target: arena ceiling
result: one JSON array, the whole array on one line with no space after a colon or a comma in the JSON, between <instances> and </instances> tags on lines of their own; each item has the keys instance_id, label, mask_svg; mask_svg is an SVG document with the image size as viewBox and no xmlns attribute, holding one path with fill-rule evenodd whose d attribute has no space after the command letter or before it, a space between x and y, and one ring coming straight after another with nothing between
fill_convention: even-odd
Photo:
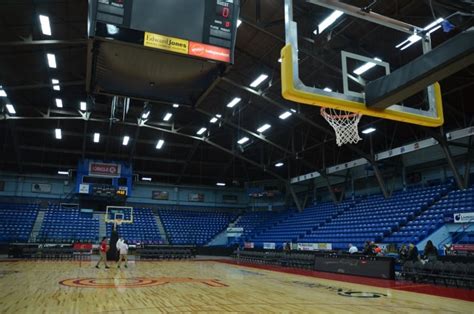
<instances>
[{"instance_id":1,"label":"arena ceiling","mask_svg":"<svg viewBox=\"0 0 474 314\"><path fill-rule=\"evenodd\" d=\"M218 182L240 185L244 182L271 179L285 180L312 171L323 171L325 167L363 157L371 160L371 154L431 136L435 133L471 126L473 122L472 90L474 82L474 67L466 68L441 82L446 122L442 129L431 129L369 117L361 118L360 130L373 126L377 130L356 145L337 147L334 132L319 113L319 108L288 102L281 97L279 55L284 43L283 0L241 0L241 23L238 29L235 62L194 105L175 108L168 104L152 103L147 128L136 123L145 110L143 101L133 100L123 122L110 123L111 97L96 96L86 115L79 110L80 102L90 100L85 91L87 45L87 1L59 0L2 0L0 4L0 83L16 111L16 115L8 114L5 98L0 98L0 118L1 170L28 173L56 174L60 170L75 169L78 159L87 158L132 161L135 173L165 183L214 185ZM295 1L295 17L299 23L300 49L299 53L301 76L307 85L342 90L340 71L340 49L363 55L381 58L397 68L422 54L420 44L401 51L394 46L407 36L377 25L344 15L320 36L314 36L313 29L332 11L301 1ZM437 31L431 35L434 47L473 25L474 1L418 0L368 1L346 1L361 8L369 6L372 11L419 26L427 25L438 17L445 17L459 11L450 21L456 27L450 32ZM47 15L51 22L52 36L43 35L38 16ZM248 87L262 72L270 77L256 89ZM49 52L55 54L57 67L49 68L46 56ZM232 109L225 107L236 96L243 100ZM266 122L272 127L261 135L255 130ZM296 111L284 121L278 117L290 108ZM61 91L53 91L51 79L59 79ZM62 140L55 139L55 128L62 129ZM215 114L223 115L218 123L209 123ZM207 128L205 137L195 135L201 127ZM250 140L242 146L236 142L244 136ZM165 141L162 149L156 149L158 138ZM423 105L423 95L410 99ZM170 121L162 121L167 112L173 113ZM100 133L99 143L93 143L94 133ZM123 136L131 137L128 146L123 145ZM56 97L62 100L63 108L57 108ZM275 163L283 163L282 167L275 167Z\"/></svg>"}]
</instances>

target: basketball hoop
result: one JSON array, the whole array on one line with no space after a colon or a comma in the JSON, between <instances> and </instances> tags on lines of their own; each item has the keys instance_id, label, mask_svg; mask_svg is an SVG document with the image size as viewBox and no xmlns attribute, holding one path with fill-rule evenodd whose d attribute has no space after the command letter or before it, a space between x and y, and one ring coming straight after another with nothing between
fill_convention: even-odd
<instances>
[{"instance_id":1,"label":"basketball hoop","mask_svg":"<svg viewBox=\"0 0 474 314\"><path fill-rule=\"evenodd\" d=\"M358 133L358 124L362 115L357 113L354 113L346 111L327 108L322 107L320 111L321 114L325 119L333 128L336 134L336 142L338 146L345 144L355 144L361 140Z\"/></svg>"},{"instance_id":2,"label":"basketball hoop","mask_svg":"<svg viewBox=\"0 0 474 314\"><path fill-rule=\"evenodd\" d=\"M114 225L114 230L116 230L116 227L121 225L123 221L122 219L117 218L116 220L115 218Z\"/></svg>"}]
</instances>

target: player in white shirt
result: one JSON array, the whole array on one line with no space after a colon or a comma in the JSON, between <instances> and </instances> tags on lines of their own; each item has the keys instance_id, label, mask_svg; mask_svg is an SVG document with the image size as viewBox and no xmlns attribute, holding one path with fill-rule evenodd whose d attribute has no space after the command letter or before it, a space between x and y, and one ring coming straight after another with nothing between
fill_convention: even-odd
<instances>
[{"instance_id":1,"label":"player in white shirt","mask_svg":"<svg viewBox=\"0 0 474 314\"><path fill-rule=\"evenodd\" d=\"M128 268L128 248L129 248L126 242L122 239L121 238L120 245L118 245L117 244L120 255L119 257L118 266L116 267L120 268L122 260L125 262L125 268ZM117 243L119 243L118 241Z\"/></svg>"},{"instance_id":2,"label":"player in white shirt","mask_svg":"<svg viewBox=\"0 0 474 314\"><path fill-rule=\"evenodd\" d=\"M358 248L355 246L351 244L349 244L349 251L347 251L351 254L357 253L358 252Z\"/></svg>"}]
</instances>

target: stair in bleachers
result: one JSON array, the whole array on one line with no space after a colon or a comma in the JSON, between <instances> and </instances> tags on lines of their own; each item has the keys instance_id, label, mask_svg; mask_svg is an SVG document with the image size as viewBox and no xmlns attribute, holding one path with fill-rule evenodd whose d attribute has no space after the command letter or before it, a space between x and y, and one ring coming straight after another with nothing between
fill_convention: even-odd
<instances>
[{"instance_id":1,"label":"stair in bleachers","mask_svg":"<svg viewBox=\"0 0 474 314\"><path fill-rule=\"evenodd\" d=\"M93 216L99 223L99 231L98 236L99 240L106 236L106 231L105 214L103 213L94 213Z\"/></svg>"},{"instance_id":2,"label":"stair in bleachers","mask_svg":"<svg viewBox=\"0 0 474 314\"><path fill-rule=\"evenodd\" d=\"M266 242L275 242L278 248L285 242L295 242L299 239L302 239L301 242L312 242L306 238L306 236L349 208L353 203L353 201L347 201L337 204L330 202L306 208L302 213L295 212L289 215L284 219L275 224L269 228L267 228L262 232L252 237L250 241L254 242L258 246Z\"/></svg>"},{"instance_id":3,"label":"stair in bleachers","mask_svg":"<svg viewBox=\"0 0 474 314\"><path fill-rule=\"evenodd\" d=\"M226 212L208 211L176 210L160 209L159 214L164 227L167 233L169 242L172 244L179 245L189 244L202 246L209 242L212 238L226 228L230 221L234 220L237 214Z\"/></svg>"},{"instance_id":4,"label":"stair in bleachers","mask_svg":"<svg viewBox=\"0 0 474 314\"><path fill-rule=\"evenodd\" d=\"M154 214L157 225L158 228L162 239L163 244L169 244L168 236L167 235L163 225L159 216L160 215L155 215Z\"/></svg>"},{"instance_id":5,"label":"stair in bleachers","mask_svg":"<svg viewBox=\"0 0 474 314\"><path fill-rule=\"evenodd\" d=\"M447 190L443 197L431 206L427 208L399 230L383 240L385 241L395 243L405 243L409 242L418 243L435 231L444 224L444 216L459 212L470 212L474 211L474 185L469 188L462 190Z\"/></svg>"},{"instance_id":6,"label":"stair in bleachers","mask_svg":"<svg viewBox=\"0 0 474 314\"><path fill-rule=\"evenodd\" d=\"M36 240L40 242L54 243L91 242L98 242L99 226L99 221L92 215L88 215L81 213L79 207L63 208L57 204L50 204L46 210L41 228Z\"/></svg>"},{"instance_id":7,"label":"stair in bleachers","mask_svg":"<svg viewBox=\"0 0 474 314\"><path fill-rule=\"evenodd\" d=\"M310 242L315 242L332 243L333 249L346 249L350 242L361 248L365 241L372 241L379 242L405 224L442 197L442 195L450 188L446 185L433 187L421 188L405 191L399 191L394 193L391 198L385 199L380 195L372 196L360 201L346 211L316 230L305 236L303 240Z\"/></svg>"},{"instance_id":8,"label":"stair in bleachers","mask_svg":"<svg viewBox=\"0 0 474 314\"><path fill-rule=\"evenodd\" d=\"M40 210L38 213L32 229L32 231L29 237L29 241L27 242L36 242L36 240L40 231L42 225L44 220L45 212L44 210Z\"/></svg>"},{"instance_id":9,"label":"stair in bleachers","mask_svg":"<svg viewBox=\"0 0 474 314\"><path fill-rule=\"evenodd\" d=\"M124 224L117 226L117 231L120 237L122 237L130 244L160 244L162 241L161 235L156 222L155 216L151 208L140 208L138 207L133 209L133 223L129 224ZM113 224L107 224L107 236L110 237L113 228Z\"/></svg>"}]
</instances>

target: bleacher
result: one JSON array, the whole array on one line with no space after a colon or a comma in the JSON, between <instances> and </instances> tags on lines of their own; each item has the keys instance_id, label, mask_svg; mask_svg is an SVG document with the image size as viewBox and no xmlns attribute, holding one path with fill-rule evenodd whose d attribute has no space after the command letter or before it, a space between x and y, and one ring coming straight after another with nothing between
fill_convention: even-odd
<instances>
[{"instance_id":1,"label":"bleacher","mask_svg":"<svg viewBox=\"0 0 474 314\"><path fill-rule=\"evenodd\" d=\"M329 202L306 208L303 212L299 213L295 212L291 214L284 220L276 224L264 232L252 238L252 241L258 246L266 242L276 242L277 246L281 246L284 242L298 241L299 242L306 242L305 237L310 233L318 228L323 224L327 222L334 217L348 208L352 204L351 200L337 205Z\"/></svg>"},{"instance_id":2,"label":"bleacher","mask_svg":"<svg viewBox=\"0 0 474 314\"><path fill-rule=\"evenodd\" d=\"M349 242L361 248L366 240L378 242L398 229L440 198L443 194L447 192L448 186L439 186L435 187L421 188L404 191L395 192L390 199L385 199L380 195L372 196L358 202L352 207L340 214L330 222L326 224L304 237L301 242L315 242L332 243L333 249L347 249Z\"/></svg>"},{"instance_id":3,"label":"bleacher","mask_svg":"<svg viewBox=\"0 0 474 314\"><path fill-rule=\"evenodd\" d=\"M35 204L18 204L0 203L0 243L15 242L27 242L28 240L38 213L39 205Z\"/></svg>"},{"instance_id":4,"label":"bleacher","mask_svg":"<svg viewBox=\"0 0 474 314\"><path fill-rule=\"evenodd\" d=\"M134 244L138 243L145 244L160 244L162 239L160 234L154 214L151 208L140 208L138 207L133 209L133 223L129 224L125 223L116 227L120 237L122 237L130 244ZM110 237L114 225L108 222L106 231L107 237ZM125 215L124 220L128 220L131 218Z\"/></svg>"},{"instance_id":5,"label":"bleacher","mask_svg":"<svg viewBox=\"0 0 474 314\"><path fill-rule=\"evenodd\" d=\"M397 243L412 242L416 243L444 224L444 216L448 214L452 214L456 212L473 211L474 209L474 188L472 187L465 190L453 190L445 197L429 208L414 220L410 221L398 231L393 233L390 237L386 238L385 241Z\"/></svg>"},{"instance_id":6,"label":"bleacher","mask_svg":"<svg viewBox=\"0 0 474 314\"><path fill-rule=\"evenodd\" d=\"M234 220L237 215L233 213L210 211L197 211L175 210L160 210L159 213L161 220L167 233L170 244L177 244L181 245L185 244L200 245L205 245L215 236L226 228L230 222Z\"/></svg>"},{"instance_id":7,"label":"bleacher","mask_svg":"<svg viewBox=\"0 0 474 314\"><path fill-rule=\"evenodd\" d=\"M37 238L38 242L56 243L89 242L97 242L99 234L99 220L90 216L81 214L80 209L78 208L62 208L59 204L48 205L40 231Z\"/></svg>"}]
</instances>

